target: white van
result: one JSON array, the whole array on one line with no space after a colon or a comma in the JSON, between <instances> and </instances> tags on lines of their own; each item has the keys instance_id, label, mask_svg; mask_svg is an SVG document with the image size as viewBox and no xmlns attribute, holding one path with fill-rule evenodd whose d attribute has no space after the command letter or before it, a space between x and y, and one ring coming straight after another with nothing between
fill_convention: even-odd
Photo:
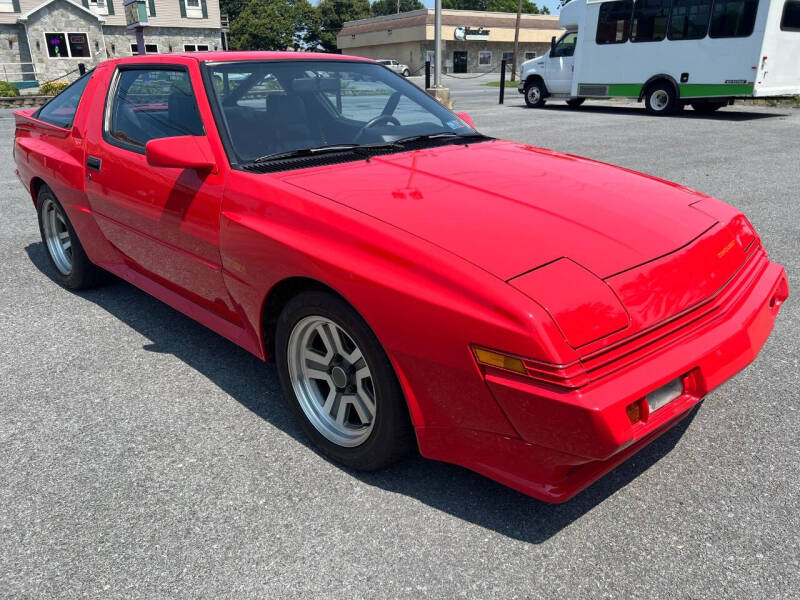
<instances>
[{"instance_id":1,"label":"white van","mask_svg":"<svg viewBox=\"0 0 800 600\"><path fill-rule=\"evenodd\" d=\"M580 106L587 98L629 97L643 100L650 114L667 115L689 103L699 112L712 112L740 97L762 97L800 94L800 0L573 0L562 7L559 23L567 31L557 40L553 38L550 51L541 57L522 63L519 88L529 107L541 107L548 98L565 100L572 107Z\"/></svg>"}]
</instances>

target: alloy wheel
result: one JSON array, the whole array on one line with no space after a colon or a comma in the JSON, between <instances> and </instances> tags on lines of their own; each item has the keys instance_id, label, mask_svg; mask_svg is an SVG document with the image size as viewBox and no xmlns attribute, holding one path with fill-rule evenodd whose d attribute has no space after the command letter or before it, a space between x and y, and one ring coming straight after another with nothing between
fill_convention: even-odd
<instances>
[{"instance_id":1,"label":"alloy wheel","mask_svg":"<svg viewBox=\"0 0 800 600\"><path fill-rule=\"evenodd\" d=\"M287 352L287 364L292 386L301 408L308 419L318 432L334 444L345 447L355 447L365 442L373 430L377 411L375 389L372 374L361 350L350 335L339 325L326 317L313 315L304 318L296 323L289 337Z\"/></svg>"},{"instance_id":2,"label":"alloy wheel","mask_svg":"<svg viewBox=\"0 0 800 600\"><path fill-rule=\"evenodd\" d=\"M42 209L42 221L45 239L48 251L57 269L64 275L69 275L73 267L73 254L72 243L66 218L60 206L52 198L47 198Z\"/></svg>"}]
</instances>

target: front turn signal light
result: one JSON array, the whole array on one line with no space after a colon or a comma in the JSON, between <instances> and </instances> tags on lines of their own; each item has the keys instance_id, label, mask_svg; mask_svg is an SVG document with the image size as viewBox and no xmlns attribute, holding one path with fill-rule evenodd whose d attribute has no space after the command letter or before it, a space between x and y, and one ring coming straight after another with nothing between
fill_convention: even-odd
<instances>
[{"instance_id":1,"label":"front turn signal light","mask_svg":"<svg viewBox=\"0 0 800 600\"><path fill-rule=\"evenodd\" d=\"M482 364L499 368L519 373L523 375L528 374L523 362L518 358L502 354L482 348L476 347L473 351L478 362Z\"/></svg>"}]
</instances>

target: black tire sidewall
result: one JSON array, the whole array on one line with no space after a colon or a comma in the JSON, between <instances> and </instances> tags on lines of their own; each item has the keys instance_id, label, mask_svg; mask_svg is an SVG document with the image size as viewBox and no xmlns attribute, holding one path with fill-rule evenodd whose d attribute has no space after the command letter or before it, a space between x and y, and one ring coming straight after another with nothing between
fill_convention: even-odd
<instances>
[{"instance_id":1,"label":"black tire sidewall","mask_svg":"<svg viewBox=\"0 0 800 600\"><path fill-rule=\"evenodd\" d=\"M375 470L392 463L407 453L411 446L413 435L406 403L392 366L376 337L366 323L350 305L335 294L322 291L313 291L299 294L289 301L282 311L278 319L275 338L275 360L281 386L293 413L305 434L325 456L348 467L358 470ZM309 316L322 316L335 322L349 335L361 350L372 374L376 397L376 417L372 432L365 442L355 447L342 447L330 441L317 430L305 414L296 397L289 373L287 353L289 338L294 327L302 319Z\"/></svg>"},{"instance_id":2,"label":"black tire sidewall","mask_svg":"<svg viewBox=\"0 0 800 600\"><path fill-rule=\"evenodd\" d=\"M541 82L537 81L533 81L525 84L524 89L524 98L527 106L531 108L537 108L542 107L545 103L545 90L544 86ZM540 91L540 98L538 102L534 103L529 100L528 94L529 90L534 87L537 87Z\"/></svg>"},{"instance_id":3,"label":"black tire sidewall","mask_svg":"<svg viewBox=\"0 0 800 600\"><path fill-rule=\"evenodd\" d=\"M99 283L101 275L99 268L92 264L85 252L77 234L63 206L49 187L44 184L39 190L37 196L37 213L40 233L44 250L50 264L56 280L64 287L74 290L84 289L95 286ZM51 200L59 209L64 217L65 223L70 236L72 252L72 270L67 276L58 269L50 253L47 243L43 220L43 209L47 200Z\"/></svg>"},{"instance_id":4,"label":"black tire sidewall","mask_svg":"<svg viewBox=\"0 0 800 600\"><path fill-rule=\"evenodd\" d=\"M676 112L678 101L677 95L672 85L665 83L656 83L648 88L645 97L645 103L646 109L649 114L659 116L670 115ZM654 109L651 103L651 97L658 91L663 91L667 93L669 100L666 107L661 110Z\"/></svg>"}]
</instances>

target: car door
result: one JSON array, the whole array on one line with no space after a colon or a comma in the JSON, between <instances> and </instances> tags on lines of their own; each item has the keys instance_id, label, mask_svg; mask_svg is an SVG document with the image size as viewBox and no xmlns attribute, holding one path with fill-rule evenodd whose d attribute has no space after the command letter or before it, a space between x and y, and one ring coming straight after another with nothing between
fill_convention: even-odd
<instances>
[{"instance_id":1,"label":"car door","mask_svg":"<svg viewBox=\"0 0 800 600\"><path fill-rule=\"evenodd\" d=\"M145 144L152 139L185 135L204 136L206 128L198 108L198 91L203 89L196 62L176 60L175 64L162 62L119 64L111 74L104 109L96 114L87 134L87 196L98 224L108 240L126 257L128 266L224 317L235 320L235 313L222 278L219 245L219 228L223 183L221 173L149 165L145 155Z\"/></svg>"},{"instance_id":2,"label":"car door","mask_svg":"<svg viewBox=\"0 0 800 600\"><path fill-rule=\"evenodd\" d=\"M547 67L547 83L548 91L553 94L570 94L574 68L574 54L577 41L577 32L568 32L562 36L549 56L549 61Z\"/></svg>"}]
</instances>

